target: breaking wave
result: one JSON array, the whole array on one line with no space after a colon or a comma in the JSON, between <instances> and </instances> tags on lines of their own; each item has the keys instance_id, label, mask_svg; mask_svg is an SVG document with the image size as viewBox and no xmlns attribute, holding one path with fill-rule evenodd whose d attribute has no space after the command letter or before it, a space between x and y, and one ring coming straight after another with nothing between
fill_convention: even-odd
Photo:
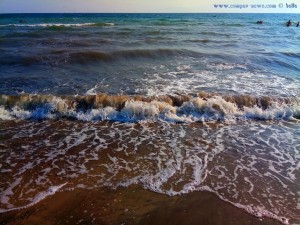
<instances>
[{"instance_id":1,"label":"breaking wave","mask_svg":"<svg viewBox=\"0 0 300 225\"><path fill-rule=\"evenodd\" d=\"M22 23L18 24L10 24L0 25L0 27L77 27L94 26L113 26L116 24L112 23L67 23L69 24L63 23L49 23L31 24Z\"/></svg>"},{"instance_id":2,"label":"breaking wave","mask_svg":"<svg viewBox=\"0 0 300 225\"><path fill-rule=\"evenodd\" d=\"M218 121L243 120L247 119L266 120L285 119L283 120L300 119L300 101L296 98L278 98L265 96L257 97L245 95L223 96L217 94L200 92L194 95L175 95L153 96L135 96L98 94L94 95L80 96L61 96L45 95L23 94L16 96L0 95L0 119L4 120L21 119L56 119L63 118L87 121L100 121L107 120L112 121L133 122L145 120L157 121L160 120L172 122L185 122Z\"/></svg>"}]
</instances>

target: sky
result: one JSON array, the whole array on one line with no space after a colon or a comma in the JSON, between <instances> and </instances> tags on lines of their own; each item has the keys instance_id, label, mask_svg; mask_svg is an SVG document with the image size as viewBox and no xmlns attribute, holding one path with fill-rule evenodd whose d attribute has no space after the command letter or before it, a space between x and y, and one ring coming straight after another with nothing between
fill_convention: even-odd
<instances>
[{"instance_id":1,"label":"sky","mask_svg":"<svg viewBox=\"0 0 300 225\"><path fill-rule=\"evenodd\" d=\"M137 12L144 13L150 12L161 13L170 13L174 12L183 13L187 12L200 13L206 13L210 12L215 13L293 13L300 13L300 0L238 0L188 0L0 0L0 13L44 13L67 12L84 12L107 13L133 13ZM245 5L249 5L246 8Z\"/></svg>"}]
</instances>

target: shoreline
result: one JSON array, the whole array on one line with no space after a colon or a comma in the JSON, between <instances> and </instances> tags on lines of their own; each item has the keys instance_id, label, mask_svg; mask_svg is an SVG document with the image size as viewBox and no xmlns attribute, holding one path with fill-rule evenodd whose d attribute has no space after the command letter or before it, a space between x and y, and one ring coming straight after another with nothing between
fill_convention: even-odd
<instances>
[{"instance_id":1,"label":"shoreline","mask_svg":"<svg viewBox=\"0 0 300 225\"><path fill-rule=\"evenodd\" d=\"M206 225L300 225L300 167L300 75L300 51L298 29L295 24L288 28L286 21L299 21L297 14L221 14L119 14L41 14L0 15L0 31L1 66L0 100L0 224L59 225L77 224Z\"/></svg>"},{"instance_id":2,"label":"shoreline","mask_svg":"<svg viewBox=\"0 0 300 225\"><path fill-rule=\"evenodd\" d=\"M196 191L188 194L177 196L169 196L156 193L143 189L137 185L132 185L127 188L118 188L114 190L106 187L92 190L82 189L78 189L70 191L62 191L50 196L33 206L23 209L0 214L0 225L27 224L42 224L46 225L57 224L141 224L148 225L152 224L159 225L190 224L221 225L248 225L252 224L261 225L280 225L280 222L269 218L258 218L220 199L212 193L204 191Z\"/></svg>"}]
</instances>

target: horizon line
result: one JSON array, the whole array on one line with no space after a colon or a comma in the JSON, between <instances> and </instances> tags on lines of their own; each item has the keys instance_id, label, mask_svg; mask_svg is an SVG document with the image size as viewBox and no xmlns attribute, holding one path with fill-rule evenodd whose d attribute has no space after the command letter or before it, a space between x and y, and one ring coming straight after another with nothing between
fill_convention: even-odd
<instances>
[{"instance_id":1,"label":"horizon line","mask_svg":"<svg viewBox=\"0 0 300 225\"><path fill-rule=\"evenodd\" d=\"M0 12L0 14L299 14L300 16L300 11L299 13L295 12L287 13L289 12Z\"/></svg>"}]
</instances>

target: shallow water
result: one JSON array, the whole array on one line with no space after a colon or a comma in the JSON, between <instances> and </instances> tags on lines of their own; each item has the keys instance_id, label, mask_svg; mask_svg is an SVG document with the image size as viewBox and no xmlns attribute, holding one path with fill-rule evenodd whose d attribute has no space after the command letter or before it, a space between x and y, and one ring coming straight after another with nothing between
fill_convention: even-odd
<instances>
[{"instance_id":1,"label":"shallow water","mask_svg":"<svg viewBox=\"0 0 300 225\"><path fill-rule=\"evenodd\" d=\"M220 198L248 211L258 216L265 216L284 221L290 220L299 223L299 173L300 149L299 122L265 122L255 121L230 124L218 122L187 124L172 124L164 122L125 123L109 122L94 123L63 120L54 121L34 122L27 121L11 122L1 122L1 175L4 179L1 198L1 211L5 212L37 202L58 190L67 190L71 188L92 188L107 186L114 187L138 184L147 189L152 191L169 195L183 194L197 190L207 190L217 194Z\"/></svg>"}]
</instances>

